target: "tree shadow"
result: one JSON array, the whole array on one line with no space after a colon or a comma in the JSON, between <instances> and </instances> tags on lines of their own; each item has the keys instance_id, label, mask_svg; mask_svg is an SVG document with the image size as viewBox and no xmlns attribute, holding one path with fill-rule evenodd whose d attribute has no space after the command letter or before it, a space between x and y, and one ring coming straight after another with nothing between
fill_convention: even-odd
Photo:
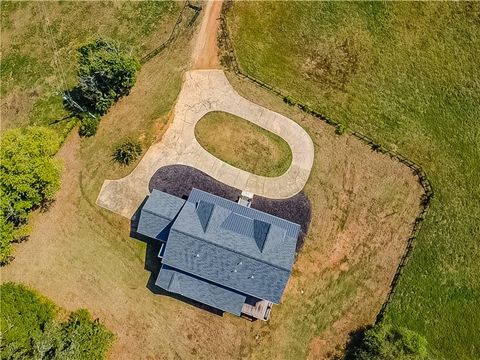
<instances>
[{"instance_id":1,"label":"tree shadow","mask_svg":"<svg viewBox=\"0 0 480 360\"><path fill-rule=\"evenodd\" d=\"M159 274L162 265L162 261L158 255L161 249L161 247L165 242L142 235L137 232L140 214L143 207L148 197L146 197L143 201L130 220L130 237L143 242L146 244L144 269L150 272L150 275L148 280L146 286L154 295L167 296L209 312L215 315L223 317L224 312L220 310L175 293L168 292L155 284Z\"/></svg>"},{"instance_id":2,"label":"tree shadow","mask_svg":"<svg viewBox=\"0 0 480 360\"><path fill-rule=\"evenodd\" d=\"M357 358L356 354L357 350L361 347L364 340L366 331L372 328L372 325L366 325L368 326L363 326L349 333L349 337L346 344L345 348L345 352L343 357L338 359L347 360L354 360Z\"/></svg>"},{"instance_id":3,"label":"tree shadow","mask_svg":"<svg viewBox=\"0 0 480 360\"><path fill-rule=\"evenodd\" d=\"M66 110L69 111L72 116L75 116L81 119L87 116L92 116L92 114L95 114L95 109L91 101L86 98L83 94L79 86L76 86L66 91L63 95L63 105Z\"/></svg>"}]
</instances>

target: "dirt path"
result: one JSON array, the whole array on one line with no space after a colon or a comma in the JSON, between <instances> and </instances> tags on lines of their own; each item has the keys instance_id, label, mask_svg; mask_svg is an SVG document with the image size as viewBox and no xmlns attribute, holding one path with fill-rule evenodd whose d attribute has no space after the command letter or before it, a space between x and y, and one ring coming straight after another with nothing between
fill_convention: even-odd
<instances>
[{"instance_id":1,"label":"dirt path","mask_svg":"<svg viewBox=\"0 0 480 360\"><path fill-rule=\"evenodd\" d=\"M204 8L205 13L203 19L193 52L192 57L193 63L192 68L193 70L204 69L220 69L218 56L217 35L220 22L220 13L222 8L223 0L215 0L213 1L208 1L206 6Z\"/></svg>"}]
</instances>

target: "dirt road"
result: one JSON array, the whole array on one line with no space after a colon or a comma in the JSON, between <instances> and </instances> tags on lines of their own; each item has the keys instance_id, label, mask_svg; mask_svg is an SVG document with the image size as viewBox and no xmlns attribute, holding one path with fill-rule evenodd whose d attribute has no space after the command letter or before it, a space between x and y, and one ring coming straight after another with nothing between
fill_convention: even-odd
<instances>
[{"instance_id":1,"label":"dirt road","mask_svg":"<svg viewBox=\"0 0 480 360\"><path fill-rule=\"evenodd\" d=\"M222 8L223 0L214 1L208 1L203 11L205 11L199 34L198 32L196 43L192 55L192 69L196 70L199 69L220 69L218 55L217 36L220 20L220 13Z\"/></svg>"}]
</instances>

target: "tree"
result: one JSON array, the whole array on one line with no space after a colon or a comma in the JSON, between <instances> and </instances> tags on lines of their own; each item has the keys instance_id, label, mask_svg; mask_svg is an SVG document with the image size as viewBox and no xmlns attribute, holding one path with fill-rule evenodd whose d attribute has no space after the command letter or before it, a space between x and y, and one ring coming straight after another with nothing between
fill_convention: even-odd
<instances>
[{"instance_id":1,"label":"tree","mask_svg":"<svg viewBox=\"0 0 480 360\"><path fill-rule=\"evenodd\" d=\"M9 263L13 258L13 248L11 244L13 240L13 236L14 228L13 223L7 221L5 214L1 210L0 217L0 265L5 265ZM0 195L3 199L2 193Z\"/></svg>"},{"instance_id":2,"label":"tree","mask_svg":"<svg viewBox=\"0 0 480 360\"><path fill-rule=\"evenodd\" d=\"M83 309L74 312L69 315L68 321L62 323L57 318L58 309L51 301L42 297L35 292L21 285L10 283L5 283L0 286L2 301L2 310L0 314L1 330L1 343L0 350L2 359L21 359L30 358L50 360L66 359L71 360L96 360L104 358L114 338L113 334L103 325L96 320L92 320L91 316L87 310Z\"/></svg>"},{"instance_id":3,"label":"tree","mask_svg":"<svg viewBox=\"0 0 480 360\"><path fill-rule=\"evenodd\" d=\"M100 359L104 358L109 346L113 340L113 334L108 331L107 328L96 320L92 320L91 315L84 308L70 314L68 321L62 325L61 332L61 337L63 340L63 345L59 351L65 359L75 360L92 359Z\"/></svg>"},{"instance_id":4,"label":"tree","mask_svg":"<svg viewBox=\"0 0 480 360\"><path fill-rule=\"evenodd\" d=\"M102 115L107 112L110 106L121 97L128 94L135 82L137 73L140 68L140 64L137 59L133 57L124 50L116 43L102 39L98 39L81 47L78 51L80 55L78 75L79 75L79 88L82 103L95 113Z\"/></svg>"},{"instance_id":5,"label":"tree","mask_svg":"<svg viewBox=\"0 0 480 360\"><path fill-rule=\"evenodd\" d=\"M413 331L404 328L380 324L369 329L364 332L359 342L351 346L347 346L346 359L361 360L422 360L428 358L427 345L426 339Z\"/></svg>"},{"instance_id":6,"label":"tree","mask_svg":"<svg viewBox=\"0 0 480 360\"><path fill-rule=\"evenodd\" d=\"M132 162L136 160L142 151L141 146L138 142L130 139L128 139L117 147L114 152L113 157L114 160L124 165L128 165Z\"/></svg>"},{"instance_id":7,"label":"tree","mask_svg":"<svg viewBox=\"0 0 480 360\"><path fill-rule=\"evenodd\" d=\"M47 205L54 200L54 196L60 185L60 165L53 157L58 150L62 140L53 130L42 127L29 127L24 129L14 129L6 131L3 135L0 144L0 213L1 219L0 228L1 234L0 263L5 265L11 257L12 247L8 244L15 239L15 234L19 234L23 239L27 234L20 228L26 224L29 213L33 210Z\"/></svg>"}]
</instances>

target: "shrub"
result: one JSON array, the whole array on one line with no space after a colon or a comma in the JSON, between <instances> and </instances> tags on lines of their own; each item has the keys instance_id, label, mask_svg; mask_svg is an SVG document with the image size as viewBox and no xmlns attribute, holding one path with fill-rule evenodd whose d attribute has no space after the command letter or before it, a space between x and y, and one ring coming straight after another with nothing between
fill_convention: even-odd
<instances>
[{"instance_id":1,"label":"shrub","mask_svg":"<svg viewBox=\"0 0 480 360\"><path fill-rule=\"evenodd\" d=\"M113 155L113 159L123 165L128 165L132 162L136 160L142 151L141 145L136 141L128 139L116 148Z\"/></svg>"},{"instance_id":2,"label":"shrub","mask_svg":"<svg viewBox=\"0 0 480 360\"><path fill-rule=\"evenodd\" d=\"M21 285L10 283L5 283L0 286L2 301L2 311L0 316L2 335L1 358L6 359L33 358L38 359L70 359L74 360L103 359L113 339L113 334L96 320L92 320L87 310L80 310L70 314L68 321L63 323L57 320L57 308L51 301L42 297L35 292Z\"/></svg>"},{"instance_id":3,"label":"shrub","mask_svg":"<svg viewBox=\"0 0 480 360\"><path fill-rule=\"evenodd\" d=\"M98 129L99 124L99 120L90 117L86 117L81 120L79 131L80 136L87 137L89 137L95 135Z\"/></svg>"},{"instance_id":4,"label":"shrub","mask_svg":"<svg viewBox=\"0 0 480 360\"><path fill-rule=\"evenodd\" d=\"M110 106L121 97L128 94L136 79L136 75L140 67L138 60L125 51L116 43L102 39L98 39L81 47L78 51L80 55L79 62L79 88L82 104L100 115L106 113Z\"/></svg>"},{"instance_id":5,"label":"shrub","mask_svg":"<svg viewBox=\"0 0 480 360\"><path fill-rule=\"evenodd\" d=\"M364 332L362 337L358 343L353 348L347 349L346 359L365 360L420 360L428 358L427 345L426 339L413 331L403 328L380 324Z\"/></svg>"},{"instance_id":6,"label":"shrub","mask_svg":"<svg viewBox=\"0 0 480 360\"><path fill-rule=\"evenodd\" d=\"M341 135L345 133L347 129L348 128L344 125L340 123L335 126L335 132L337 135Z\"/></svg>"},{"instance_id":7,"label":"shrub","mask_svg":"<svg viewBox=\"0 0 480 360\"><path fill-rule=\"evenodd\" d=\"M0 194L1 238L0 263L4 264L11 260L12 247L8 244L15 238L15 232L19 240L24 239L27 234L21 232L20 227L26 224L30 212L52 201L60 185L60 165L53 157L60 145L62 139L51 129L40 127L29 127L24 129L14 129L6 131L2 137L0 145L1 162L0 167Z\"/></svg>"},{"instance_id":8,"label":"shrub","mask_svg":"<svg viewBox=\"0 0 480 360\"><path fill-rule=\"evenodd\" d=\"M297 101L293 98L292 97L287 95L283 98L284 102L288 104L289 105L293 106L297 104Z\"/></svg>"}]
</instances>

